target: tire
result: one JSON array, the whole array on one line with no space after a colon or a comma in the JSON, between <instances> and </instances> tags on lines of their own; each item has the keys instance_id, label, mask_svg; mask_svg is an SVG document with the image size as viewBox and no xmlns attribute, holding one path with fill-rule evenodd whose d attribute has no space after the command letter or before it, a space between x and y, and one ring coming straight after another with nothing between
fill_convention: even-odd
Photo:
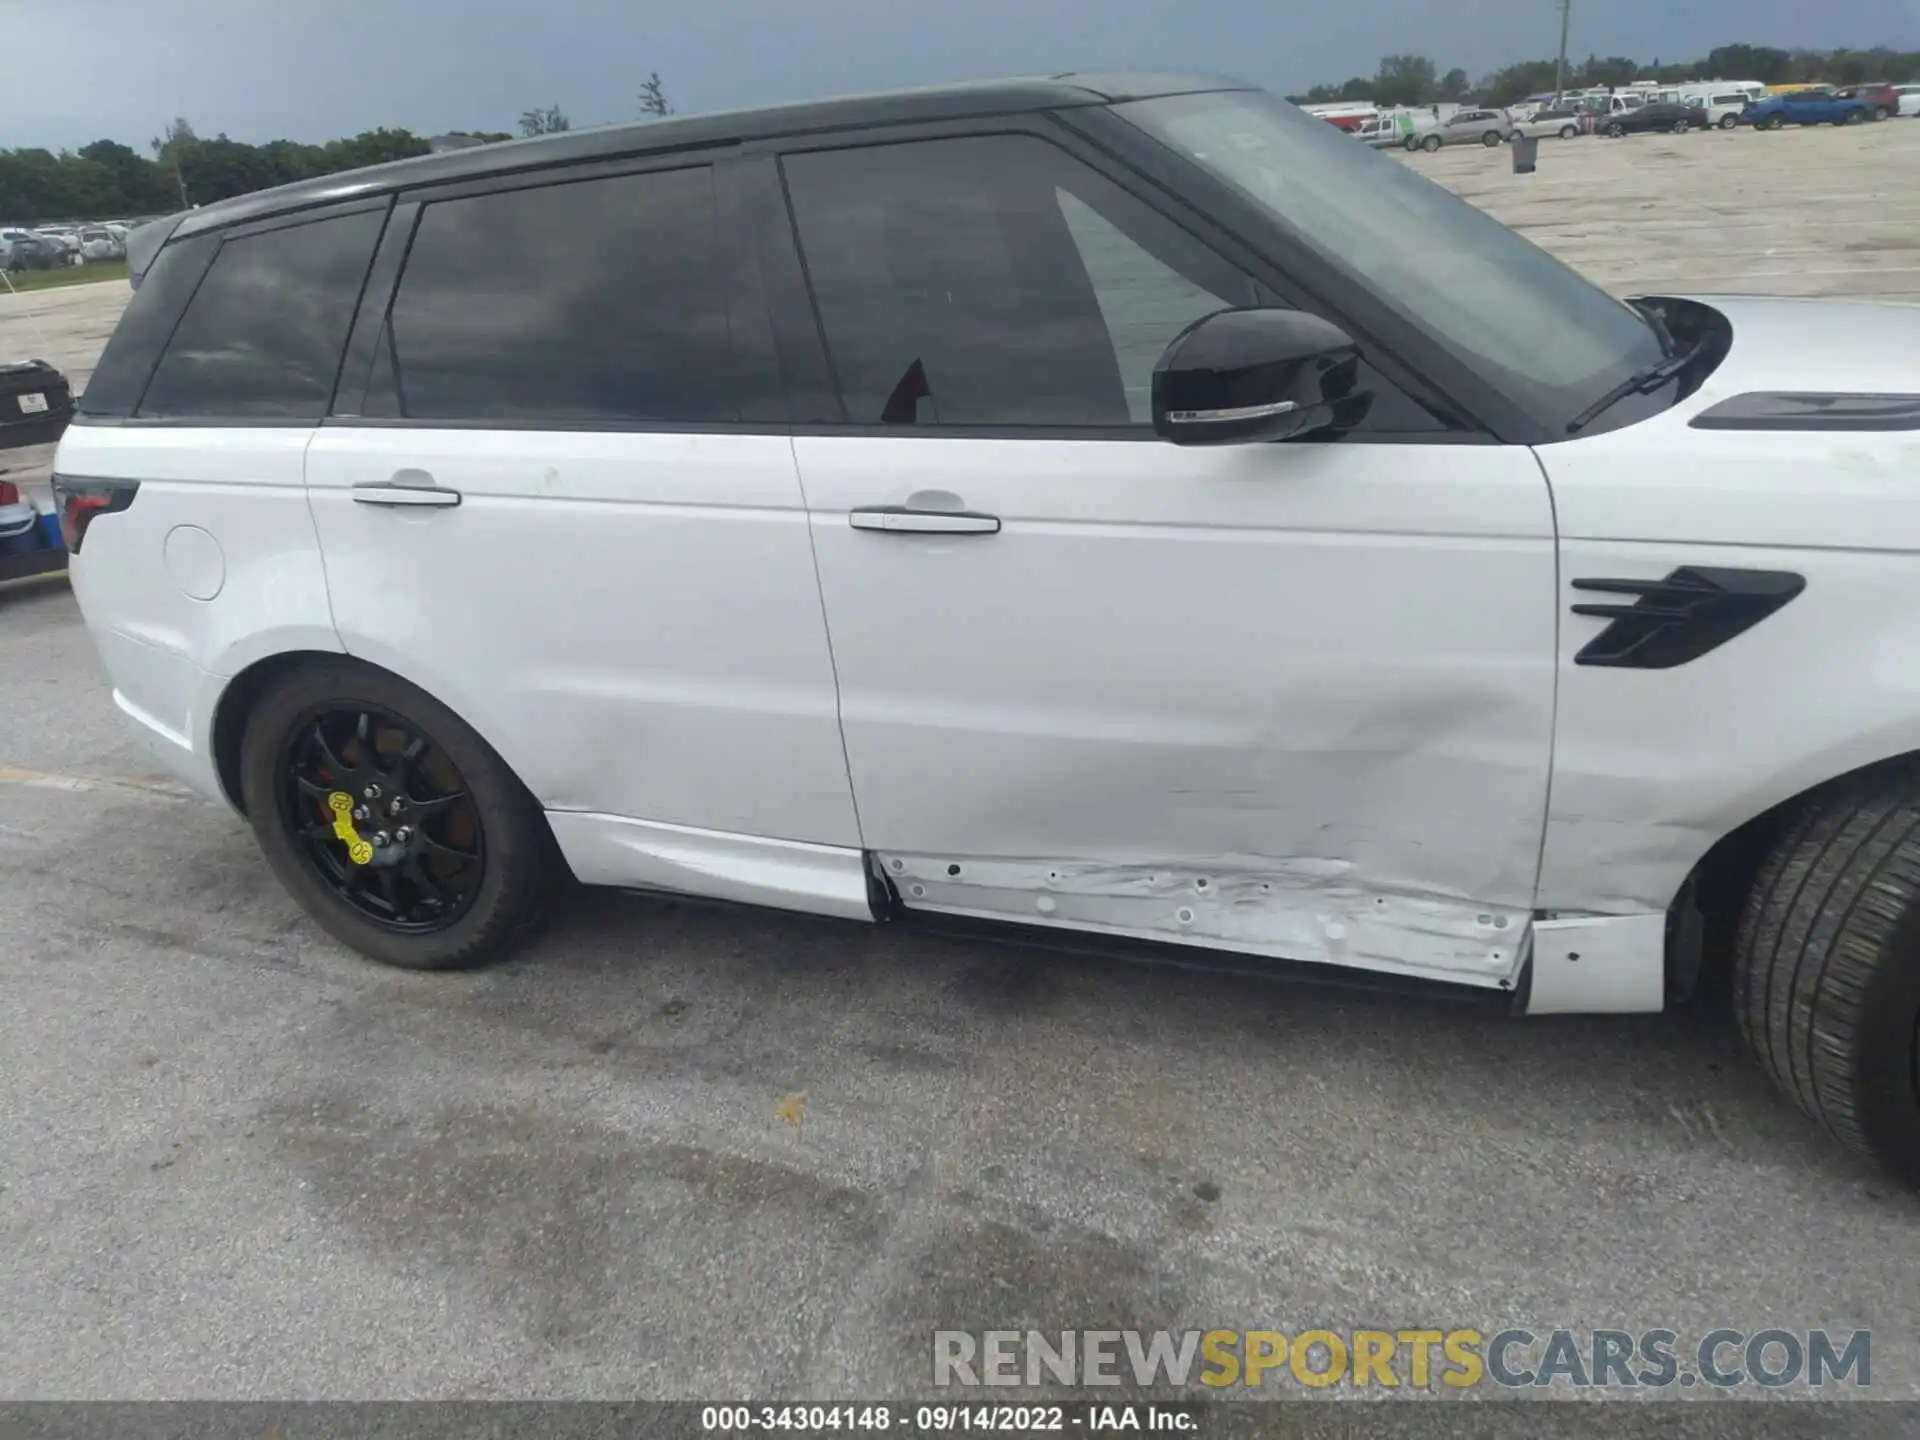
<instances>
[{"instance_id":1,"label":"tire","mask_svg":"<svg viewBox=\"0 0 1920 1440\"><path fill-rule=\"evenodd\" d=\"M1871 113L1871 119L1876 122L1885 121L1889 116L1890 111L1884 106L1876 106Z\"/></svg>"},{"instance_id":2,"label":"tire","mask_svg":"<svg viewBox=\"0 0 1920 1440\"><path fill-rule=\"evenodd\" d=\"M1503 143L1502 137L1498 131L1488 131L1483 134L1482 139L1483 145L1489 148L1494 148Z\"/></svg>"},{"instance_id":3,"label":"tire","mask_svg":"<svg viewBox=\"0 0 1920 1440\"><path fill-rule=\"evenodd\" d=\"M1910 769L1837 786L1799 809L1764 863L1745 904L1737 935L1733 984L1736 1015L1744 1040L1773 1080L1801 1109L1841 1142L1876 1159L1909 1185L1920 1189L1920 771Z\"/></svg>"},{"instance_id":4,"label":"tire","mask_svg":"<svg viewBox=\"0 0 1920 1440\"><path fill-rule=\"evenodd\" d=\"M329 658L297 669L262 694L250 713L242 740L239 778L246 811L269 866L302 907L332 936L359 952L388 965L430 971L470 967L501 955L535 926L563 876L556 849L538 804L498 755L454 713L409 682L350 660ZM414 873L385 863L352 858L345 839L312 838L328 828L322 788L297 778L298 757L317 755L341 762L346 774L335 774L324 785L357 785L375 773L392 781L374 809L389 802L400 819L405 796L423 807L405 864L424 867L419 886L409 877ZM368 892L382 879L389 897L450 893L441 886L465 885L459 905L416 899L414 910L445 915L407 927L369 917L368 908L385 902ZM409 767L415 778L398 777L381 740L411 731L428 742ZM366 819L354 810L354 839L368 842L367 855L388 833L361 834L371 824L392 823L395 840L410 833L387 819ZM375 716L371 749L338 719L358 711ZM338 872L350 872L355 881L358 902L345 894ZM316 722L333 726L331 743L311 739ZM307 836L297 833L303 806L317 807L305 813ZM422 788L438 789L442 798L417 798ZM467 852L470 864L445 858Z\"/></svg>"},{"instance_id":5,"label":"tire","mask_svg":"<svg viewBox=\"0 0 1920 1440\"><path fill-rule=\"evenodd\" d=\"M1434 153L1441 149L1443 143L1440 137L1436 135L1429 135L1420 140L1420 149L1424 152L1429 154Z\"/></svg>"},{"instance_id":6,"label":"tire","mask_svg":"<svg viewBox=\"0 0 1920 1440\"><path fill-rule=\"evenodd\" d=\"M1691 126L1691 121L1683 119L1675 122L1671 128L1671 133L1678 135L1689 133Z\"/></svg>"},{"instance_id":7,"label":"tire","mask_svg":"<svg viewBox=\"0 0 1920 1440\"><path fill-rule=\"evenodd\" d=\"M1623 138L1627 133L1624 125L1618 122L1614 122L1607 125L1606 134L1611 138Z\"/></svg>"},{"instance_id":8,"label":"tire","mask_svg":"<svg viewBox=\"0 0 1920 1440\"><path fill-rule=\"evenodd\" d=\"M1562 127L1558 133L1560 138L1564 140L1569 140L1577 137L1579 133L1577 127L1570 125Z\"/></svg>"},{"instance_id":9,"label":"tire","mask_svg":"<svg viewBox=\"0 0 1920 1440\"><path fill-rule=\"evenodd\" d=\"M1785 120L1783 116L1775 115L1763 122L1763 128L1773 131L1778 131L1784 128Z\"/></svg>"},{"instance_id":10,"label":"tire","mask_svg":"<svg viewBox=\"0 0 1920 1440\"><path fill-rule=\"evenodd\" d=\"M1853 126L1863 123L1866 118L1865 112L1858 110L1850 110L1844 116L1841 123L1847 126Z\"/></svg>"},{"instance_id":11,"label":"tire","mask_svg":"<svg viewBox=\"0 0 1920 1440\"><path fill-rule=\"evenodd\" d=\"M1738 119L1736 115L1730 113L1724 116L1717 122L1718 128L1724 131L1731 131L1737 127Z\"/></svg>"}]
</instances>

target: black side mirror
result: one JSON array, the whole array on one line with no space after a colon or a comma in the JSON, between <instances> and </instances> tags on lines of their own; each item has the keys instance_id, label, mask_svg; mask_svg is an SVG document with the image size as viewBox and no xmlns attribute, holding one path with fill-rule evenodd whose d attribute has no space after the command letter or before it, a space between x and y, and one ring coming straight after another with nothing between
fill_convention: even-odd
<instances>
[{"instance_id":1,"label":"black side mirror","mask_svg":"<svg viewBox=\"0 0 1920 1440\"><path fill-rule=\"evenodd\" d=\"M1217 311L1189 325L1166 347L1151 378L1154 426L1159 437L1181 444L1216 444L1282 440L1328 427L1349 428L1365 415L1372 395L1357 389L1359 354L1355 341L1336 325L1306 312L1274 308Z\"/></svg>"}]
</instances>

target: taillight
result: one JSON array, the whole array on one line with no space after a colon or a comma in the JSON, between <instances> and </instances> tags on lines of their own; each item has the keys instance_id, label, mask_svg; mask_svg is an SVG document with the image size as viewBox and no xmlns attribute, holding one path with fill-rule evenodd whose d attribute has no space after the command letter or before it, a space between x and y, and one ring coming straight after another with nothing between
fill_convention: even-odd
<instances>
[{"instance_id":1,"label":"taillight","mask_svg":"<svg viewBox=\"0 0 1920 1440\"><path fill-rule=\"evenodd\" d=\"M0 481L0 507L8 507L18 505L20 501L20 492L14 483L6 481Z\"/></svg>"},{"instance_id":2,"label":"taillight","mask_svg":"<svg viewBox=\"0 0 1920 1440\"><path fill-rule=\"evenodd\" d=\"M51 480L64 544L70 553L78 553L88 527L97 516L125 510L131 505L138 489L138 482L115 482L71 479L56 474Z\"/></svg>"}]
</instances>

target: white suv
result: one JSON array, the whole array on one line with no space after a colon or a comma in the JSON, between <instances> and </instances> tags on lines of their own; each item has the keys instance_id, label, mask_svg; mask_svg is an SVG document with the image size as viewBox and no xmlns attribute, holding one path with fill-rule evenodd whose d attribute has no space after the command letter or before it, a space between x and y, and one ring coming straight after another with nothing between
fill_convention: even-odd
<instances>
[{"instance_id":1,"label":"white suv","mask_svg":"<svg viewBox=\"0 0 1920 1440\"><path fill-rule=\"evenodd\" d=\"M176 219L105 353L57 458L74 585L122 710L182 777L245 814L286 885L332 934L389 964L447 968L498 953L535 920L562 879L674 890L858 920L968 921L1187 954L1212 950L1485 999L1531 1013L1661 1009L1727 941L1741 1023L1765 1067L1827 1129L1920 1180L1920 460L1920 310L1781 300L1615 299L1444 189L1266 94L1202 78L1086 75L585 131L438 155L215 204Z\"/></svg>"}]
</instances>

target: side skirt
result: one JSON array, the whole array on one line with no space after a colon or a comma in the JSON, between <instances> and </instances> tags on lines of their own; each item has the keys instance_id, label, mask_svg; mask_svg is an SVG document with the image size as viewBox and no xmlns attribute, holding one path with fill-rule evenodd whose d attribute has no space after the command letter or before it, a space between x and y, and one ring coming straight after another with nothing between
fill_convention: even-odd
<instances>
[{"instance_id":1,"label":"side skirt","mask_svg":"<svg viewBox=\"0 0 1920 1440\"><path fill-rule=\"evenodd\" d=\"M1531 913L1525 909L1480 905L1448 897L1362 889L1309 862L1224 863L1215 870L1059 861L1014 861L881 853L874 859L905 911L1075 931L1118 939L1148 941L1510 992L1517 986L1527 951Z\"/></svg>"},{"instance_id":2,"label":"side skirt","mask_svg":"<svg viewBox=\"0 0 1920 1440\"><path fill-rule=\"evenodd\" d=\"M1663 914L1539 918L1522 909L1473 905L1446 897L1362 890L1301 866L1190 868L912 856L739 835L589 812L549 810L546 817L568 863L582 883L659 891L865 922L896 917L923 928L1070 953L1502 1004L1529 1014L1658 1012L1665 1000L1667 920Z\"/></svg>"},{"instance_id":3,"label":"side skirt","mask_svg":"<svg viewBox=\"0 0 1920 1440\"><path fill-rule=\"evenodd\" d=\"M670 891L708 898L871 922L875 917L866 857L861 850L725 833L589 812L548 810L546 815L558 845L575 875L585 884Z\"/></svg>"}]
</instances>

